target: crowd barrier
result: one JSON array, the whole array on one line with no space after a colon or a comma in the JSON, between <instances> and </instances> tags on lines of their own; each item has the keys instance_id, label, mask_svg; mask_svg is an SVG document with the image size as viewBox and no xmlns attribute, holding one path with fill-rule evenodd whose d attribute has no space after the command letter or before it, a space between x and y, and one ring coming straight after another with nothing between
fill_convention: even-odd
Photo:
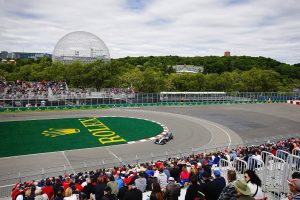
<instances>
[{"instance_id":1,"label":"crowd barrier","mask_svg":"<svg viewBox=\"0 0 300 200\"><path fill-rule=\"evenodd\" d=\"M227 160L221 158L219 165L222 172L223 176L226 176L228 170L236 170L238 179L243 179L244 172L248 169L255 170L258 175L262 181L262 188L264 192L268 194L272 199L280 199L286 196L286 194L290 193L289 187L287 181L292 175L296 171L300 171L300 156L291 154L287 152L281 150L277 150L276 156L268 152L262 151L262 160L252 157L248 158L248 163L241 159L237 159L231 162ZM293 151L292 153L299 152L299 149Z\"/></svg>"}]
</instances>

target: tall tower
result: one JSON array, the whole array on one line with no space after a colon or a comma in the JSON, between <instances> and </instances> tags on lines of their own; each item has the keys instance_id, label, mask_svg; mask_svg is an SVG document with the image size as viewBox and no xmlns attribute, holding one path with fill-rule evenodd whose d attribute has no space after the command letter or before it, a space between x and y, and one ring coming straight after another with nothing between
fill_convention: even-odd
<instances>
[{"instance_id":1,"label":"tall tower","mask_svg":"<svg viewBox=\"0 0 300 200\"><path fill-rule=\"evenodd\" d=\"M230 57L230 51L225 51L224 53L224 57Z\"/></svg>"}]
</instances>

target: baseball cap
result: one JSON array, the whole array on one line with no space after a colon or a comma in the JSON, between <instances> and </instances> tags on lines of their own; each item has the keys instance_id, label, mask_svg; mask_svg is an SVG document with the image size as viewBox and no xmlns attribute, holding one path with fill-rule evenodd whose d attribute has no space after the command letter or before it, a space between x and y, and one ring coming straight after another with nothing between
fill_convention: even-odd
<instances>
[{"instance_id":1,"label":"baseball cap","mask_svg":"<svg viewBox=\"0 0 300 200\"><path fill-rule=\"evenodd\" d=\"M213 171L214 175L216 176L220 176L220 169L219 168L215 168Z\"/></svg>"},{"instance_id":2,"label":"baseball cap","mask_svg":"<svg viewBox=\"0 0 300 200\"><path fill-rule=\"evenodd\" d=\"M131 180L130 178L125 178L124 181L125 184L128 185L130 184Z\"/></svg>"},{"instance_id":3,"label":"baseball cap","mask_svg":"<svg viewBox=\"0 0 300 200\"><path fill-rule=\"evenodd\" d=\"M176 180L172 177L170 177L169 176L168 181L174 181Z\"/></svg>"}]
</instances>

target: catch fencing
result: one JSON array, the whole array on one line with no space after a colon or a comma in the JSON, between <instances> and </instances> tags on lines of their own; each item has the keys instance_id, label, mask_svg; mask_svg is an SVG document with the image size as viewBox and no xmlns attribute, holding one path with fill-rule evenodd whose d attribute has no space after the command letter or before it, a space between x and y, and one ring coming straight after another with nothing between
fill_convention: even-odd
<instances>
[{"instance_id":1,"label":"catch fencing","mask_svg":"<svg viewBox=\"0 0 300 200\"><path fill-rule=\"evenodd\" d=\"M169 92L168 94L162 93L134 93L127 94L125 93L108 95L105 93L101 93L93 92L95 93L74 96L66 95L54 95L46 97L35 96L27 97L20 97L13 95L0 95L0 111L14 108L18 111L30 110L65 109L81 109L96 108L119 107L155 106L182 105L191 105L214 104L226 104L249 103L274 103L285 102L288 100L300 100L300 92L291 92L287 93L281 92L224 92L221 95L220 92L196 92L192 94L185 92L181 92L180 94Z\"/></svg>"}]
</instances>

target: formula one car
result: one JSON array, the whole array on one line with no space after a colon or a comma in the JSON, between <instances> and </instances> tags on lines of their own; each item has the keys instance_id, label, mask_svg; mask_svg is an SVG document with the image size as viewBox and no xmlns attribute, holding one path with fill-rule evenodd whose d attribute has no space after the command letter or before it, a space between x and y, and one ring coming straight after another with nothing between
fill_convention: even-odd
<instances>
[{"instance_id":1,"label":"formula one car","mask_svg":"<svg viewBox=\"0 0 300 200\"><path fill-rule=\"evenodd\" d=\"M156 139L154 143L156 144L163 145L167 143L169 141L173 139L173 137L172 132L169 132L165 134L161 137Z\"/></svg>"}]
</instances>

